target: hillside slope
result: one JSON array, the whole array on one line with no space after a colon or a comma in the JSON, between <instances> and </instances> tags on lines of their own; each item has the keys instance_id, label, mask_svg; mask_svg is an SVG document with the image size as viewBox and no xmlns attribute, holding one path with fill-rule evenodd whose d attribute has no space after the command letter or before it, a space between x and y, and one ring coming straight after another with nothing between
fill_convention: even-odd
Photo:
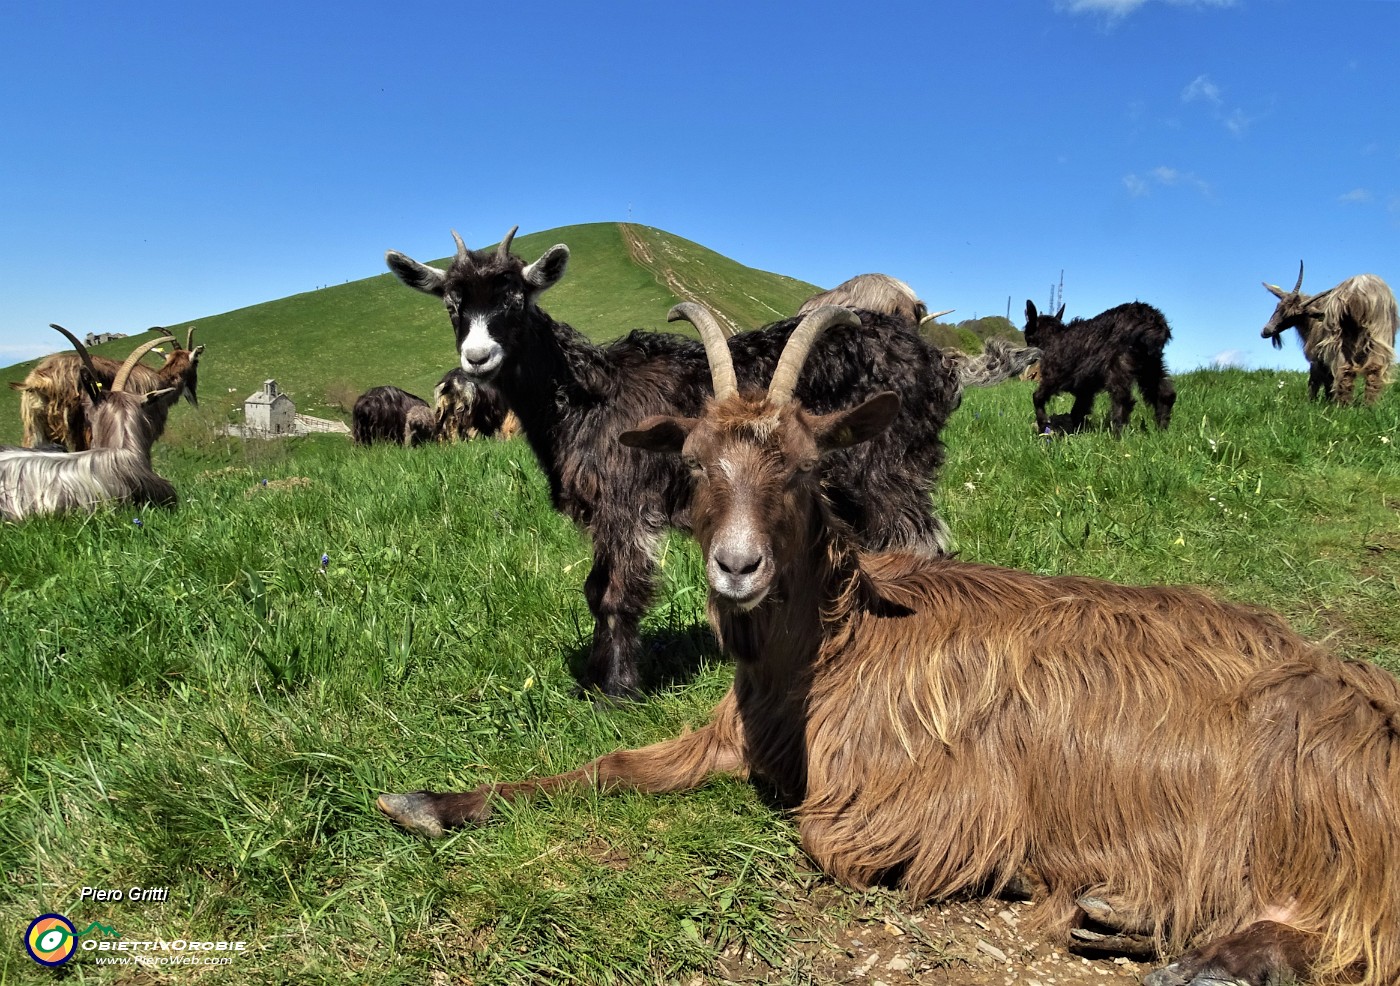
<instances>
[{"instance_id":1,"label":"hillside slope","mask_svg":"<svg viewBox=\"0 0 1400 986\"><path fill-rule=\"evenodd\" d=\"M440 376L456 362L449 323L438 302L406 288L389 273L170 326L183 342L188 326L197 325L196 342L208 345L199 380L200 395L217 416L240 421L242 400L272 376L306 413L343 417L338 401L376 385L391 383L427 397ZM632 224L598 223L553 229L516 237L512 250L531 261L554 243L567 243L572 253L567 277L544 297L544 308L596 340L608 340L634 328L680 331L690 326L667 326L664 314L679 300L702 300L733 324L749 329L791 312L817 287L791 278L755 270L671 233ZM20 437L17 393L0 386L0 442L16 443ZM119 359L151 334L139 334L92 350ZM22 379L37 361L31 360L0 371L0 382ZM84 326L69 326L81 336ZM172 423L186 412L176 410Z\"/></svg>"}]
</instances>

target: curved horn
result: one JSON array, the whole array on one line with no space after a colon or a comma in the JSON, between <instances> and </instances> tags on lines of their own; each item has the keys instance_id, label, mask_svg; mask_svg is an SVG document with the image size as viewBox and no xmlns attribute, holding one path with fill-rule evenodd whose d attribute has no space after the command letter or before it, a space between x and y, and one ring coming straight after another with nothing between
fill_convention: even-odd
<instances>
[{"instance_id":1,"label":"curved horn","mask_svg":"<svg viewBox=\"0 0 1400 986\"><path fill-rule=\"evenodd\" d=\"M835 325L860 326L860 319L850 310L839 306L825 305L808 314L792 333L783 350L769 388L768 401L771 405L782 405L791 400L801 369L816 338L823 331Z\"/></svg>"},{"instance_id":2,"label":"curved horn","mask_svg":"<svg viewBox=\"0 0 1400 986\"><path fill-rule=\"evenodd\" d=\"M497 257L502 260L507 259L510 255L510 249L512 241L518 230L518 225L512 227L503 239L500 244L497 251Z\"/></svg>"},{"instance_id":3,"label":"curved horn","mask_svg":"<svg viewBox=\"0 0 1400 986\"><path fill-rule=\"evenodd\" d=\"M1297 282L1292 293L1296 294L1300 291L1303 279L1303 262L1300 258L1300 269Z\"/></svg>"},{"instance_id":4,"label":"curved horn","mask_svg":"<svg viewBox=\"0 0 1400 986\"><path fill-rule=\"evenodd\" d=\"M925 315L918 323L921 325L937 319L945 315L950 314L957 310L944 310Z\"/></svg>"},{"instance_id":5,"label":"curved horn","mask_svg":"<svg viewBox=\"0 0 1400 986\"><path fill-rule=\"evenodd\" d=\"M193 349L192 341L196 326L191 325L187 332L187 338L185 346L186 349Z\"/></svg>"},{"instance_id":6,"label":"curved horn","mask_svg":"<svg viewBox=\"0 0 1400 986\"><path fill-rule=\"evenodd\" d=\"M457 231L454 228L451 233L456 245L456 251L455 260L462 261L468 259L468 250L463 240Z\"/></svg>"},{"instance_id":7,"label":"curved horn","mask_svg":"<svg viewBox=\"0 0 1400 986\"><path fill-rule=\"evenodd\" d=\"M697 328L703 342L710 367L716 400L722 400L737 393L737 380L725 333L712 313L702 305L692 302L683 302L676 305L668 312L667 322L687 320Z\"/></svg>"},{"instance_id":8,"label":"curved horn","mask_svg":"<svg viewBox=\"0 0 1400 986\"><path fill-rule=\"evenodd\" d=\"M50 327L64 335L72 345L79 356L91 378L94 386L100 386L100 380L92 363L90 355L83 344L67 329L55 323L50 323Z\"/></svg>"},{"instance_id":9,"label":"curved horn","mask_svg":"<svg viewBox=\"0 0 1400 986\"><path fill-rule=\"evenodd\" d=\"M173 337L165 336L147 342L138 347L125 361L118 370L114 378L111 390L112 393L118 393L123 391L131 371L140 360L150 351L162 343L176 341Z\"/></svg>"}]
</instances>

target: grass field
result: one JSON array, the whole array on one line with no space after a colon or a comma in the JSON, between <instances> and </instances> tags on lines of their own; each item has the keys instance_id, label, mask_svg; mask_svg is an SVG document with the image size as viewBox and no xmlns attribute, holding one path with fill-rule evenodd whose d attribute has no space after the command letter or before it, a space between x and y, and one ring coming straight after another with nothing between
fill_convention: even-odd
<instances>
[{"instance_id":1,"label":"grass field","mask_svg":"<svg viewBox=\"0 0 1400 986\"><path fill-rule=\"evenodd\" d=\"M544 482L524 442L359 450L335 436L250 444L216 435L221 410L180 406L155 461L182 493L178 511L121 509L0 529L0 928L0 983L53 980L24 954L20 933L41 912L63 912L81 929L98 920L128 938L233 939L249 944L228 966L198 970L198 981L240 983L604 982L717 981L719 954L738 945L791 981L802 981L786 916L792 902L823 894L833 921L857 921L871 903L812 874L788 821L748 785L728 781L669 797L568 795L507 810L490 826L429 845L394 830L372 807L376 793L557 772L614 748L654 741L703 722L733 674L702 628L703 575L693 545L678 535L665 548L663 591L647 623L649 700L615 709L573 698L570 664L583 656L591 626L581 589L590 556L584 539L549 508ZM1309 405L1300 374L1201 370L1177 378L1180 398L1170 433L1135 428L1120 442L1101 432L1049 440L1032 435L1029 384L970 392L945 433L951 454L936 497L965 557L1038 571L1205 585L1229 598L1272 606L1343 654L1400 668L1400 386L1373 409ZM85 953L64 969L72 982L154 982L154 972L98 965ZM79 901L84 888L169 887L165 904Z\"/></svg>"}]
</instances>

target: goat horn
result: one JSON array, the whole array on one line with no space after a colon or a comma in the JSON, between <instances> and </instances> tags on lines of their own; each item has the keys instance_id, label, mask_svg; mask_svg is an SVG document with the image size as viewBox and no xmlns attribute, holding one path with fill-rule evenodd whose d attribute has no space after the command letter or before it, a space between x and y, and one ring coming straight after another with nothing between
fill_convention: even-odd
<instances>
[{"instance_id":1,"label":"goat horn","mask_svg":"<svg viewBox=\"0 0 1400 986\"><path fill-rule=\"evenodd\" d=\"M1296 294L1300 291L1303 279L1303 261L1300 259L1300 271L1298 277L1297 283L1296 283L1292 293Z\"/></svg>"},{"instance_id":2,"label":"goat horn","mask_svg":"<svg viewBox=\"0 0 1400 986\"><path fill-rule=\"evenodd\" d=\"M519 227L517 225L512 227L500 243L497 253L497 257L504 260L510 256L510 247Z\"/></svg>"},{"instance_id":3,"label":"goat horn","mask_svg":"<svg viewBox=\"0 0 1400 986\"><path fill-rule=\"evenodd\" d=\"M768 400L770 405L783 405L792 399L799 374L811 348L820 333L834 325L860 326L860 319L849 309L838 306L825 305L807 315L791 334L783 350L769 387Z\"/></svg>"},{"instance_id":4,"label":"goat horn","mask_svg":"<svg viewBox=\"0 0 1400 986\"><path fill-rule=\"evenodd\" d=\"M696 327L703 341L711 373L716 400L722 400L737 393L737 380L725 333L712 313L702 305L692 302L681 302L673 307L667 314L667 322L688 321Z\"/></svg>"},{"instance_id":5,"label":"goat horn","mask_svg":"<svg viewBox=\"0 0 1400 986\"><path fill-rule=\"evenodd\" d=\"M83 344L67 329L55 323L50 323L50 327L64 335L72 345L81 359L92 380L94 386L100 385L100 380L92 363L90 355Z\"/></svg>"},{"instance_id":6,"label":"goat horn","mask_svg":"<svg viewBox=\"0 0 1400 986\"><path fill-rule=\"evenodd\" d=\"M454 228L451 233L456 245L456 254L455 259L459 261L467 260L468 254L468 250L463 240L457 231Z\"/></svg>"},{"instance_id":7,"label":"goat horn","mask_svg":"<svg viewBox=\"0 0 1400 986\"><path fill-rule=\"evenodd\" d=\"M172 337L164 336L141 344L125 361L118 370L114 378L111 390L112 393L118 393L123 391L131 371L138 362L149 352L161 343L177 341Z\"/></svg>"},{"instance_id":8,"label":"goat horn","mask_svg":"<svg viewBox=\"0 0 1400 986\"><path fill-rule=\"evenodd\" d=\"M192 341L196 326L191 325L187 332L187 340L185 346L186 349L193 349Z\"/></svg>"},{"instance_id":9,"label":"goat horn","mask_svg":"<svg viewBox=\"0 0 1400 986\"><path fill-rule=\"evenodd\" d=\"M955 311L950 309L928 314L923 317L918 323L921 325L937 319L945 315L950 314Z\"/></svg>"}]
</instances>

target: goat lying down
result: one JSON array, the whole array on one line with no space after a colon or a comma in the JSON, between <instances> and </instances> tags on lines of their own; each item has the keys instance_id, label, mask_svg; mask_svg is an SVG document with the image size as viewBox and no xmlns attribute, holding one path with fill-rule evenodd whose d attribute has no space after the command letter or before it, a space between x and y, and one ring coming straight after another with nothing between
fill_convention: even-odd
<instances>
[{"instance_id":1,"label":"goat lying down","mask_svg":"<svg viewBox=\"0 0 1400 986\"><path fill-rule=\"evenodd\" d=\"M71 340L82 361L81 407L92 436L92 448L77 452L55 451L0 446L0 520L17 521L31 516L93 510L104 502L173 505L178 501L174 486L153 471L149 454L163 420L173 388L136 393L128 390L132 370L146 353L163 342L174 342L169 337L153 340L137 348L115 372L109 391L93 386L100 377L83 345L63 327L52 326Z\"/></svg>"},{"instance_id":2,"label":"goat lying down","mask_svg":"<svg viewBox=\"0 0 1400 986\"><path fill-rule=\"evenodd\" d=\"M1289 975L1329 982L1393 984L1400 980L1400 691L1392 675L1370 664L1341 661L1303 639L1271 612L1222 602L1188 588L1133 587L1080 577L1051 577L899 551L864 553L822 497L819 479L824 456L879 434L898 412L899 398L886 392L847 409L815 416L791 398L794 381L814 331L848 313L824 308L795 333L767 392L738 392L724 345L707 337L716 395L699 417L652 416L621 438L630 446L682 457L694 479L693 524L706 561L711 625L737 665L734 685L699 731L644 748L611 753L566 774L454 793L383 794L377 805L401 826L428 837L488 819L494 803L567 786L673 791L695 787L716 774L763 778L791 803L805 850L827 873L855 888L893 877L917 898L995 891L1026 875L1043 888L1034 916L1042 930L1064 937L1090 912L1126 935L1144 934L1173 962L1146 977L1151 986L1240 982L1262 986Z\"/></svg>"}]
</instances>

